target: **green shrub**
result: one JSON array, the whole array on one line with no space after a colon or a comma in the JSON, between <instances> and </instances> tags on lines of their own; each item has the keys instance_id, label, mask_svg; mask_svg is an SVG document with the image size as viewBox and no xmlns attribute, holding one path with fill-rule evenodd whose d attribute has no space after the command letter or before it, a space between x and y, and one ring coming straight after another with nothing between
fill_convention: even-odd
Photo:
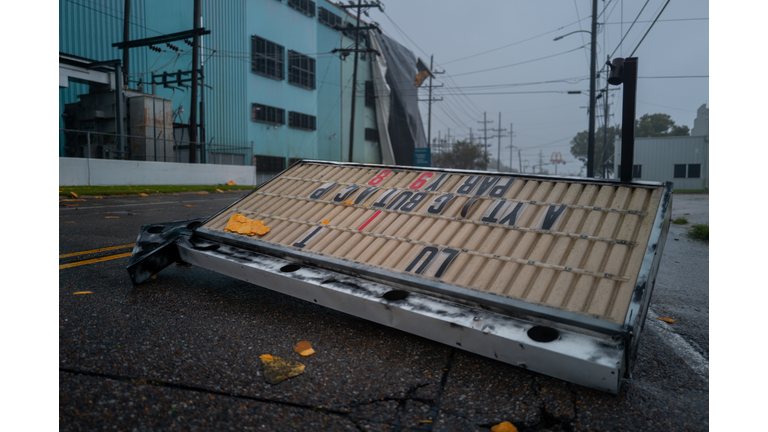
<instances>
[{"instance_id":1,"label":"green shrub","mask_svg":"<svg viewBox=\"0 0 768 432\"><path fill-rule=\"evenodd\" d=\"M707 241L709 240L709 229L708 224L694 224L690 229L688 233L691 238Z\"/></svg>"},{"instance_id":2,"label":"green shrub","mask_svg":"<svg viewBox=\"0 0 768 432\"><path fill-rule=\"evenodd\" d=\"M679 217L672 221L673 224L688 224L689 222L686 218L682 217Z\"/></svg>"}]
</instances>

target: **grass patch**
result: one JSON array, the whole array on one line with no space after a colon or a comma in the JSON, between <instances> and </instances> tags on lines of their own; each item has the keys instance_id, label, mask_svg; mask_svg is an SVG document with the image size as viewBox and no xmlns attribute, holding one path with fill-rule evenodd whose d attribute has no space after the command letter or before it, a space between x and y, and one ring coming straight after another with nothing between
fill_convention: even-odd
<instances>
[{"instance_id":1,"label":"grass patch","mask_svg":"<svg viewBox=\"0 0 768 432\"><path fill-rule=\"evenodd\" d=\"M689 222L686 218L682 217L679 217L672 221L673 224L688 224Z\"/></svg>"},{"instance_id":2,"label":"grass patch","mask_svg":"<svg viewBox=\"0 0 768 432\"><path fill-rule=\"evenodd\" d=\"M709 190L707 189L703 189L705 190L674 190L674 193L679 194L709 194Z\"/></svg>"},{"instance_id":3,"label":"grass patch","mask_svg":"<svg viewBox=\"0 0 768 432\"><path fill-rule=\"evenodd\" d=\"M689 229L688 233L690 237L695 239L707 241L709 240L709 229L708 224L695 224Z\"/></svg>"},{"instance_id":4,"label":"grass patch","mask_svg":"<svg viewBox=\"0 0 768 432\"><path fill-rule=\"evenodd\" d=\"M250 190L255 187L248 185L139 185L135 186L59 186L59 195L64 196L71 197L73 192L79 196L86 196L129 195L143 193L149 194L156 193L168 193L197 192L204 191L213 193L218 189L222 191L245 190Z\"/></svg>"}]
</instances>

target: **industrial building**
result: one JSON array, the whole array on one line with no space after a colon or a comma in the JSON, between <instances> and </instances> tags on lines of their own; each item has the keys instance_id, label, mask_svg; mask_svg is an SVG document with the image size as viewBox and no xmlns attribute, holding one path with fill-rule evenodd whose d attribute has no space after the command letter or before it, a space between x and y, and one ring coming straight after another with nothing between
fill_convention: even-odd
<instances>
[{"instance_id":1,"label":"industrial building","mask_svg":"<svg viewBox=\"0 0 768 432\"><path fill-rule=\"evenodd\" d=\"M691 136L649 137L635 138L634 153L633 179L655 181L669 181L674 183L674 190L709 190L709 111L705 104L698 108ZM621 145L618 141L615 147L614 168L615 178L620 178Z\"/></svg>"},{"instance_id":2,"label":"industrial building","mask_svg":"<svg viewBox=\"0 0 768 432\"><path fill-rule=\"evenodd\" d=\"M230 1L223 3L202 0L201 27L210 32L200 36L200 72L197 163L255 165L262 182L299 159L385 163L413 164L413 148L427 146L413 84L417 71L417 59L410 51L374 29L361 29L357 63L354 50L357 19L349 10L324 0ZM189 161L189 139L192 38L130 48L126 63L123 50L113 45L124 41L124 15L128 8L130 41L189 32L194 26L192 1L109 0L97 3L60 0L59 31L60 70L59 91L60 133L59 156L173 162ZM126 64L127 84L119 96L115 92L118 70ZM403 82L411 86L406 93L398 88ZM396 135L398 144L393 149L391 134ZM360 20L360 27L371 27L370 23ZM356 103L352 114L352 96Z\"/></svg>"}]
</instances>

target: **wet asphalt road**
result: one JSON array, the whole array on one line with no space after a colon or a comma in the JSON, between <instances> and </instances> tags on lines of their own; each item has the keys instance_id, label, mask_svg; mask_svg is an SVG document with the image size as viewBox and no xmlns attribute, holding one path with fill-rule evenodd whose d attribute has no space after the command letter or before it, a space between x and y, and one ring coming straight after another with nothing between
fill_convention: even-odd
<instances>
[{"instance_id":1,"label":"wet asphalt road","mask_svg":"<svg viewBox=\"0 0 768 432\"><path fill-rule=\"evenodd\" d=\"M288 430L455 431L487 430L504 420L512 423L521 431L709 430L708 321L709 317L708 244L686 238L686 226L673 226L670 231L651 307L656 316L677 319L673 325L650 319L644 331L633 379L623 384L619 395L606 394L540 375L296 299L199 268L175 264L160 272L155 279L133 287L126 272L126 257L59 270L59 430ZM243 193L220 194L162 194L62 202L59 214L59 254L66 254L134 243L142 225L212 215ZM259 356L266 353L306 364L305 373L276 385L265 383ZM687 212L691 222L708 221L708 195L675 195L672 218ZM61 264L131 252L128 247L59 259ZM293 352L295 343L310 340L317 353L307 358Z\"/></svg>"}]
</instances>

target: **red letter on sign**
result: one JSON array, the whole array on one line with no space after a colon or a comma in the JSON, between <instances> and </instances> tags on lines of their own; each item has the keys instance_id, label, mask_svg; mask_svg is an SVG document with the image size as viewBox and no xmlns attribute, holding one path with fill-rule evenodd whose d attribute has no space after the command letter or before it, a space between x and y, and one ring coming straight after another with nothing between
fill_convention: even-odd
<instances>
[{"instance_id":1,"label":"red letter on sign","mask_svg":"<svg viewBox=\"0 0 768 432\"><path fill-rule=\"evenodd\" d=\"M434 173L429 172L425 172L414 181L409 187L409 188L414 190L422 188L434 174Z\"/></svg>"},{"instance_id":2,"label":"red letter on sign","mask_svg":"<svg viewBox=\"0 0 768 432\"><path fill-rule=\"evenodd\" d=\"M379 174L369 181L367 184L371 186L379 184L386 177L393 171L390 170L382 170Z\"/></svg>"}]
</instances>

